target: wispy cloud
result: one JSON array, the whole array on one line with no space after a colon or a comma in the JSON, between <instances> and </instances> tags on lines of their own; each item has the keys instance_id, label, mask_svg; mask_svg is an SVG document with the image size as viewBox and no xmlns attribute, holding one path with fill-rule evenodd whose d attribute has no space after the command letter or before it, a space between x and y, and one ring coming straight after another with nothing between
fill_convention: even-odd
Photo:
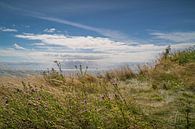
<instances>
[{"instance_id":1,"label":"wispy cloud","mask_svg":"<svg viewBox=\"0 0 195 129\"><path fill-rule=\"evenodd\" d=\"M75 22L64 19L57 18L50 16L46 16L46 15L42 13L29 10L28 10L21 8L15 7L11 5L0 2L0 6L1 5L13 10L20 11L24 14L22 15L27 15L32 17L45 20L49 21L63 24L71 26L82 29L95 32L103 36L108 37L115 40L120 41L129 41L130 39L128 35L117 30L115 30L104 28L99 28L92 26L87 25Z\"/></svg>"},{"instance_id":2,"label":"wispy cloud","mask_svg":"<svg viewBox=\"0 0 195 129\"><path fill-rule=\"evenodd\" d=\"M43 30L44 32L53 33L57 30L54 28L47 28Z\"/></svg>"},{"instance_id":3,"label":"wispy cloud","mask_svg":"<svg viewBox=\"0 0 195 129\"><path fill-rule=\"evenodd\" d=\"M0 27L0 32L17 32L18 30L12 28Z\"/></svg>"},{"instance_id":4,"label":"wispy cloud","mask_svg":"<svg viewBox=\"0 0 195 129\"><path fill-rule=\"evenodd\" d=\"M184 42L195 42L195 32L175 32L165 33L155 32L150 34L155 37L157 39L167 40L173 42L179 43Z\"/></svg>"},{"instance_id":5,"label":"wispy cloud","mask_svg":"<svg viewBox=\"0 0 195 129\"><path fill-rule=\"evenodd\" d=\"M115 40L121 40L125 41L129 40L129 39L128 35L125 34L119 31L106 29L102 28L98 28L94 27L79 23L70 21L68 20L51 17L43 16L39 16L35 15L37 16L32 16L34 17L45 20L59 23L72 26L75 27L87 30L92 31L104 36L111 38Z\"/></svg>"},{"instance_id":6,"label":"wispy cloud","mask_svg":"<svg viewBox=\"0 0 195 129\"><path fill-rule=\"evenodd\" d=\"M25 48L16 43L13 45L15 49L20 50L25 50Z\"/></svg>"}]
</instances>

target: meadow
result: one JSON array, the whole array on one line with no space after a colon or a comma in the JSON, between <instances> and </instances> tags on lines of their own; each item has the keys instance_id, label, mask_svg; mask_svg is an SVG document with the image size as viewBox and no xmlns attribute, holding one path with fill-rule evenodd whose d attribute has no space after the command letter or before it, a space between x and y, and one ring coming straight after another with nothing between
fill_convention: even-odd
<instances>
[{"instance_id":1,"label":"meadow","mask_svg":"<svg viewBox=\"0 0 195 129\"><path fill-rule=\"evenodd\" d=\"M59 69L53 69L46 71L41 75L24 77L0 77L0 128L5 129L79 129L195 129L195 49L191 48L186 50L172 53L166 53L157 59L154 66L145 65L138 67L138 72L134 72L127 66L116 69L110 70L102 74L90 74L87 67L81 65L75 66L76 71L76 75L66 75L62 74L60 62L55 62Z\"/></svg>"}]
</instances>

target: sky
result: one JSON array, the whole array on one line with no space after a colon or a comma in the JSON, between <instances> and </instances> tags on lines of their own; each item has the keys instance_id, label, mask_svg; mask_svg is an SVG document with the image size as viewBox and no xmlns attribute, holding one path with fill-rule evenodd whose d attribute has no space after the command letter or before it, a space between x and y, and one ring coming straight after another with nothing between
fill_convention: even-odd
<instances>
[{"instance_id":1,"label":"sky","mask_svg":"<svg viewBox=\"0 0 195 129\"><path fill-rule=\"evenodd\" d=\"M0 0L0 64L1 68L17 68L36 69L46 67L52 67L55 60L56 60L62 63L64 68L70 68L75 66L73 65L85 64L92 68L98 69L108 68L125 64L134 64L152 62L160 55L169 44L173 50L178 50L187 48L195 45L195 0L81 0L34 0L30 1L24 0Z\"/></svg>"}]
</instances>

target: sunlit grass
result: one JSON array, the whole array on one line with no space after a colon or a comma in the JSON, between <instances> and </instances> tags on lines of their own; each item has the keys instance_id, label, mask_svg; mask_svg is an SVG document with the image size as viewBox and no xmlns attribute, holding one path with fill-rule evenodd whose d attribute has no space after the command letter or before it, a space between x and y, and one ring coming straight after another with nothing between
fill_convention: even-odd
<instances>
[{"instance_id":1,"label":"sunlit grass","mask_svg":"<svg viewBox=\"0 0 195 129\"><path fill-rule=\"evenodd\" d=\"M59 69L52 69L43 73L43 75L37 77L33 76L24 78L11 78L1 77L0 88L0 128L45 128L88 129L140 129L151 128L156 129L161 128L178 129L182 128L191 129L195 127L195 94L195 78L194 74L195 68L195 52L193 48L188 50L170 54L164 55L159 59L154 67L146 66L139 67L139 71L135 73L127 66L108 71L105 73L97 76L88 72L88 67L80 66L75 66L76 72L74 76L63 75L61 69L59 62L55 61Z\"/></svg>"}]
</instances>

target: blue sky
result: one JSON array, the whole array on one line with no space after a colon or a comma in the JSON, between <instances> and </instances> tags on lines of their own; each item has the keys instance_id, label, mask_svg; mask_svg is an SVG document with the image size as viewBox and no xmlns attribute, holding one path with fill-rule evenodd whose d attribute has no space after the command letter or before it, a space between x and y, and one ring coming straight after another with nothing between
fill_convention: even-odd
<instances>
[{"instance_id":1,"label":"blue sky","mask_svg":"<svg viewBox=\"0 0 195 129\"><path fill-rule=\"evenodd\" d=\"M149 62L155 59L167 46L171 44L173 49L182 49L194 45L195 41L195 0L81 0L35 0L31 1L23 0L0 0L0 60L1 64L11 63L16 64L45 64L51 64L54 60L58 60L68 65L82 62L83 63L91 65L93 67L102 67L121 64L136 63L142 63Z\"/></svg>"}]
</instances>

